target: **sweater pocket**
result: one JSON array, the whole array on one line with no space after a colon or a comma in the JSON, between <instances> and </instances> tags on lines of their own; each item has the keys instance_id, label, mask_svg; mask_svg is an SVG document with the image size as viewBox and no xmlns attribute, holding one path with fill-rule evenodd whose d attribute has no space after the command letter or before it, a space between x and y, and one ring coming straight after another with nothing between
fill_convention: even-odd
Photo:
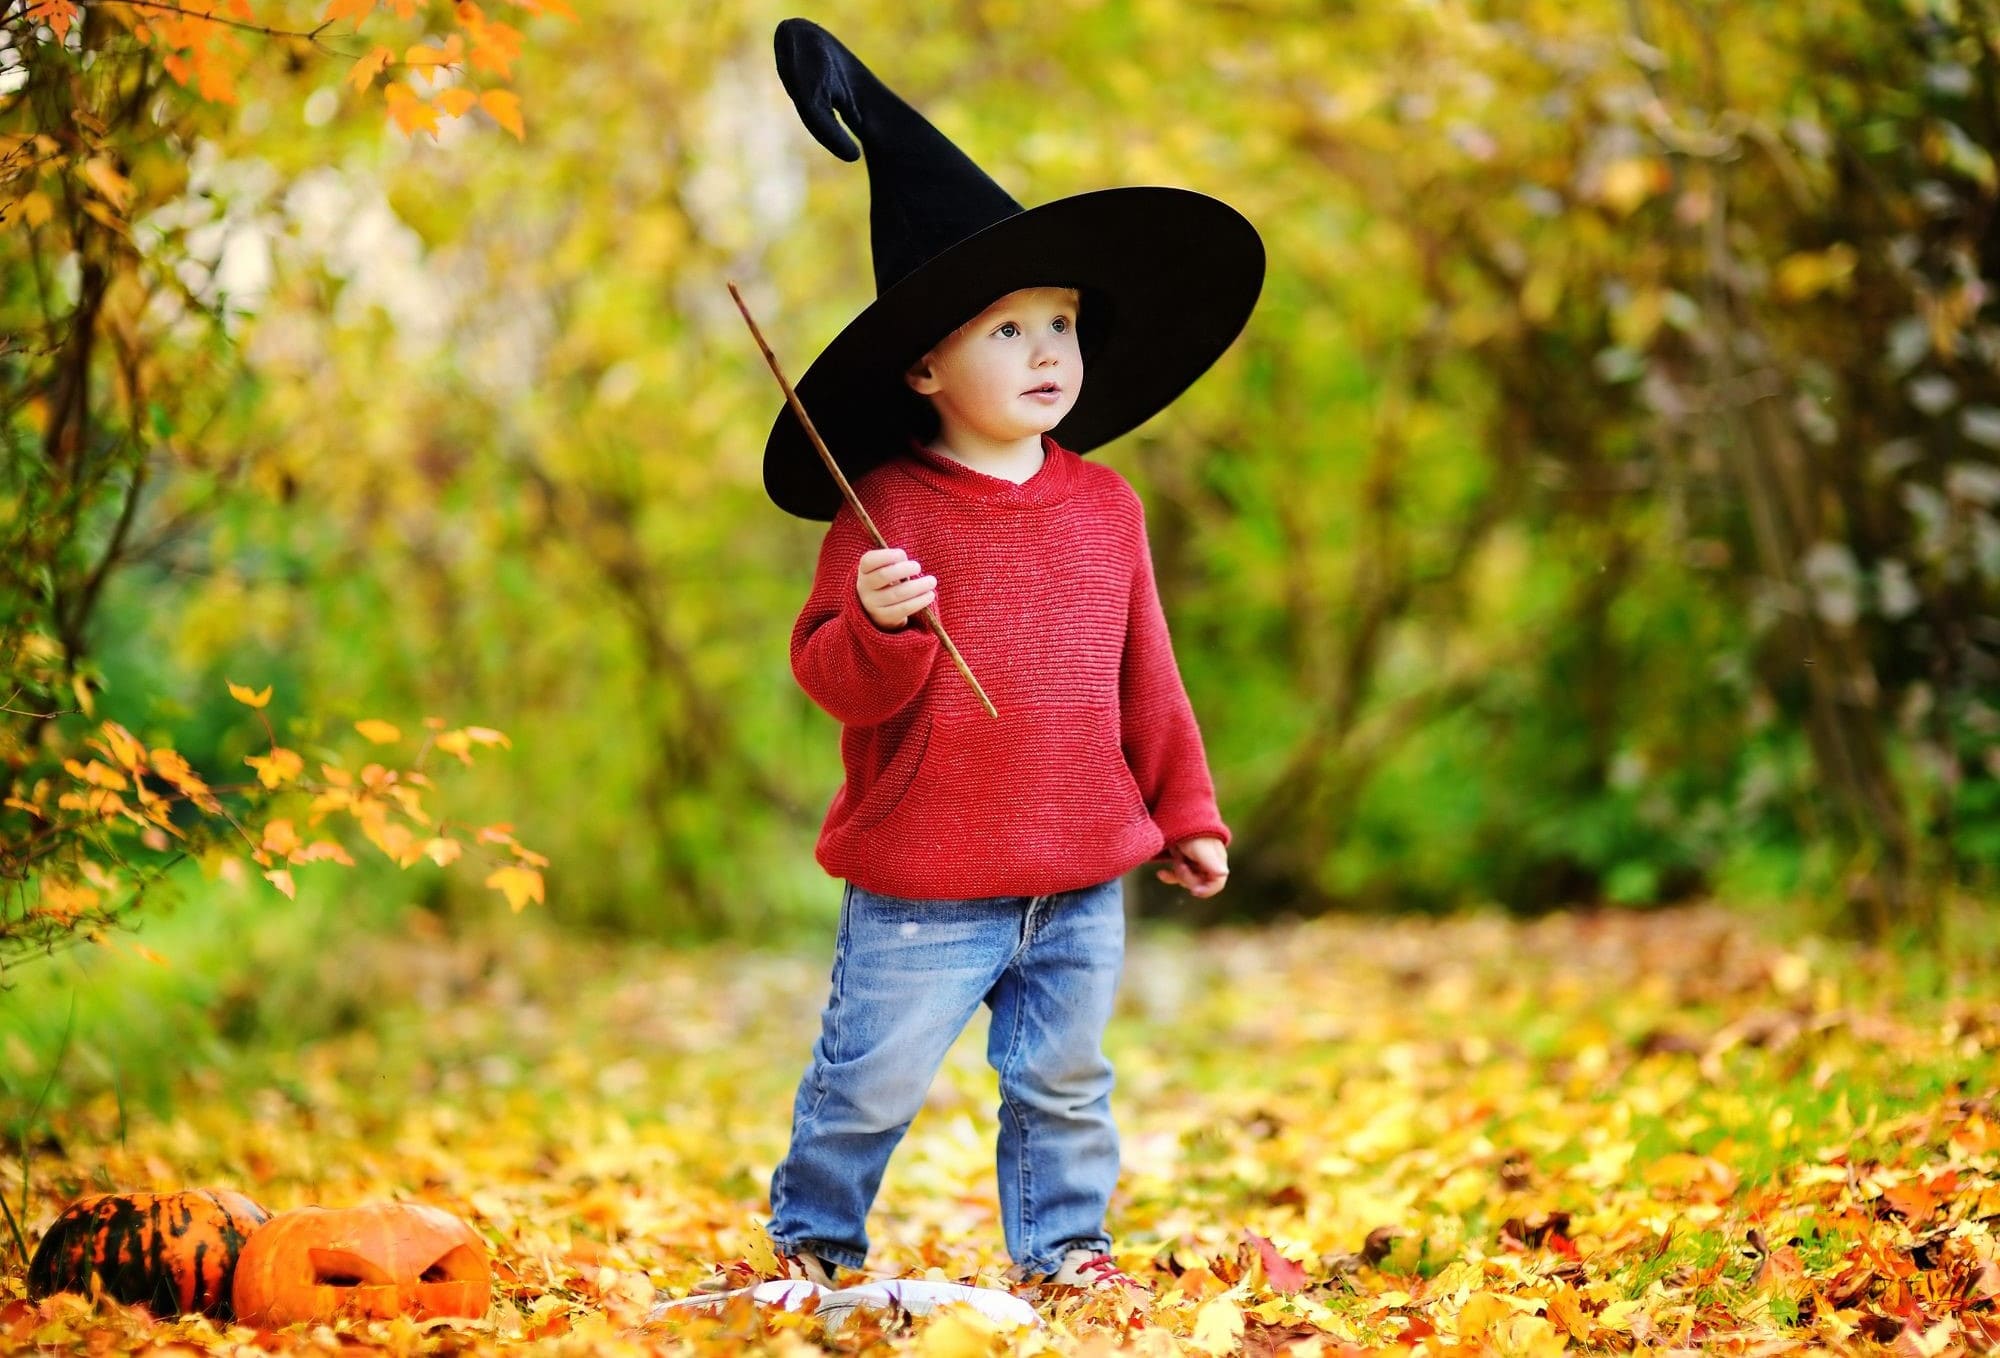
<instances>
[{"instance_id":1,"label":"sweater pocket","mask_svg":"<svg viewBox=\"0 0 2000 1358\"><path fill-rule=\"evenodd\" d=\"M904 735L880 771L872 780L851 814L850 823L855 831L867 830L881 823L905 801L918 779L924 776L924 766L929 756L935 717L927 711Z\"/></svg>"},{"instance_id":2,"label":"sweater pocket","mask_svg":"<svg viewBox=\"0 0 2000 1358\"><path fill-rule=\"evenodd\" d=\"M911 849L926 853L1008 860L1056 855L1092 856L1117 852L1149 814L1121 747L1119 715L1115 699L1013 696L996 720L973 706L938 708L931 717L920 762L894 798L875 815L875 824L893 814Z\"/></svg>"}]
</instances>

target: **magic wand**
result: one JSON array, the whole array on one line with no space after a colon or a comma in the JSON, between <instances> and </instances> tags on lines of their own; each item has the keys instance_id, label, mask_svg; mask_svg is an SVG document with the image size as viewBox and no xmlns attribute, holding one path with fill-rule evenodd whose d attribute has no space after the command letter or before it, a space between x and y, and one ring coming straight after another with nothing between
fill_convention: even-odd
<instances>
[{"instance_id":1,"label":"magic wand","mask_svg":"<svg viewBox=\"0 0 2000 1358\"><path fill-rule=\"evenodd\" d=\"M835 461L789 382L732 280L727 285L750 330L793 410L852 509L879 547L888 545ZM950 638L931 604L920 612L936 634L989 716L997 718L998 713Z\"/></svg>"}]
</instances>

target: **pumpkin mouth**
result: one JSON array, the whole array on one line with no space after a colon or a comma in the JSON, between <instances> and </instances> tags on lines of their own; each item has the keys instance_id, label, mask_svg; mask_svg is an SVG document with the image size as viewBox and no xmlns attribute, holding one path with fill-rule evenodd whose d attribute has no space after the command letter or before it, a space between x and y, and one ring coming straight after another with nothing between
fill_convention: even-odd
<instances>
[{"instance_id":1,"label":"pumpkin mouth","mask_svg":"<svg viewBox=\"0 0 2000 1358\"><path fill-rule=\"evenodd\" d=\"M352 1251L316 1247L307 1250L314 1285L339 1288L395 1285L396 1279L378 1261ZM419 1273L418 1281L425 1284L478 1281L484 1274L484 1258L479 1250L469 1245L459 1245L446 1252Z\"/></svg>"}]
</instances>

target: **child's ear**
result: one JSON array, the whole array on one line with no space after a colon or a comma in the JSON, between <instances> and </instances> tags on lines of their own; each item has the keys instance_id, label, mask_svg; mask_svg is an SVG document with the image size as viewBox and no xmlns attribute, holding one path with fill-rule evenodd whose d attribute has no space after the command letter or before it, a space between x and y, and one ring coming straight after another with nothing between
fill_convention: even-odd
<instances>
[{"instance_id":1,"label":"child's ear","mask_svg":"<svg viewBox=\"0 0 2000 1358\"><path fill-rule=\"evenodd\" d=\"M905 375L905 380L911 389L921 394L929 395L940 389L940 383L932 369L928 355L909 368Z\"/></svg>"}]
</instances>

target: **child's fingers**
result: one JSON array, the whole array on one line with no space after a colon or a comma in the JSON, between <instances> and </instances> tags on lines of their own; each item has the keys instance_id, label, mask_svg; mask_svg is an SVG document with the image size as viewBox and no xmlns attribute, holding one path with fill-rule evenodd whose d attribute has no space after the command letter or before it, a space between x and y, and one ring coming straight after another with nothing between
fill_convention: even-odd
<instances>
[{"instance_id":1,"label":"child's fingers","mask_svg":"<svg viewBox=\"0 0 2000 1358\"><path fill-rule=\"evenodd\" d=\"M864 586L880 590L890 590L897 586L913 583L922 577L920 564L914 561L901 561L888 564L864 576Z\"/></svg>"},{"instance_id":2,"label":"child's fingers","mask_svg":"<svg viewBox=\"0 0 2000 1358\"><path fill-rule=\"evenodd\" d=\"M875 548L863 553L859 560L859 571L866 572L906 559L907 554L902 548L894 547Z\"/></svg>"}]
</instances>

